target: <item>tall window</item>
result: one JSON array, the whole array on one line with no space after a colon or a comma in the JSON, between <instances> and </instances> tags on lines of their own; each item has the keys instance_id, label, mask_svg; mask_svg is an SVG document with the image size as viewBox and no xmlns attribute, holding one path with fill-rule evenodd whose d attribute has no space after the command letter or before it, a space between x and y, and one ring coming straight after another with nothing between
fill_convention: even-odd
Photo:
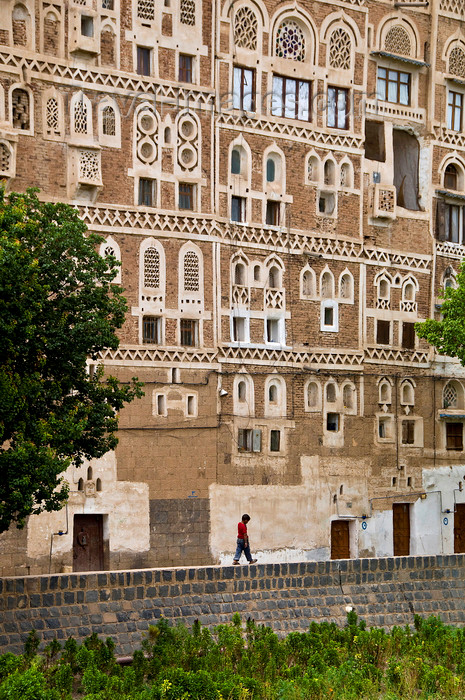
<instances>
[{"instance_id":1,"label":"tall window","mask_svg":"<svg viewBox=\"0 0 465 700\"><path fill-rule=\"evenodd\" d=\"M179 209L190 210L194 210L194 185L187 183L179 183Z\"/></svg>"},{"instance_id":2,"label":"tall window","mask_svg":"<svg viewBox=\"0 0 465 700\"><path fill-rule=\"evenodd\" d=\"M245 222L246 218L246 198L233 195L231 199L231 220L237 222Z\"/></svg>"},{"instance_id":3,"label":"tall window","mask_svg":"<svg viewBox=\"0 0 465 700\"><path fill-rule=\"evenodd\" d=\"M271 110L272 115L308 121L311 119L311 83L308 81L294 79L275 75L273 79Z\"/></svg>"},{"instance_id":4,"label":"tall window","mask_svg":"<svg viewBox=\"0 0 465 700\"><path fill-rule=\"evenodd\" d=\"M241 174L241 153L238 148L234 148L231 153L231 174Z\"/></svg>"},{"instance_id":5,"label":"tall window","mask_svg":"<svg viewBox=\"0 0 465 700\"><path fill-rule=\"evenodd\" d=\"M141 206L153 206L155 197L155 185L154 180L146 178L139 178L139 191L138 204Z\"/></svg>"},{"instance_id":6,"label":"tall window","mask_svg":"<svg viewBox=\"0 0 465 700\"><path fill-rule=\"evenodd\" d=\"M456 131L462 131L463 115L463 94L449 89L448 94L447 128Z\"/></svg>"},{"instance_id":7,"label":"tall window","mask_svg":"<svg viewBox=\"0 0 465 700\"><path fill-rule=\"evenodd\" d=\"M30 111L29 94L24 90L18 88L13 90L11 99L12 101L12 116L13 126L15 129L26 130L30 130Z\"/></svg>"},{"instance_id":8,"label":"tall window","mask_svg":"<svg viewBox=\"0 0 465 700\"><path fill-rule=\"evenodd\" d=\"M459 205L445 203L445 240L456 243L463 243L463 231L464 207Z\"/></svg>"},{"instance_id":9,"label":"tall window","mask_svg":"<svg viewBox=\"0 0 465 700\"><path fill-rule=\"evenodd\" d=\"M194 347L198 346L198 321L191 319L181 319L180 324L180 341L181 345L185 346Z\"/></svg>"},{"instance_id":10,"label":"tall window","mask_svg":"<svg viewBox=\"0 0 465 700\"><path fill-rule=\"evenodd\" d=\"M187 251L184 256L184 271L183 269L184 277L184 292L200 292L200 263L198 255L193 251Z\"/></svg>"},{"instance_id":11,"label":"tall window","mask_svg":"<svg viewBox=\"0 0 465 700\"><path fill-rule=\"evenodd\" d=\"M255 111L255 71L247 68L235 66L233 72L233 108L248 111Z\"/></svg>"},{"instance_id":12,"label":"tall window","mask_svg":"<svg viewBox=\"0 0 465 700\"><path fill-rule=\"evenodd\" d=\"M161 344L161 318L153 316L143 316L143 337L142 339L144 344Z\"/></svg>"},{"instance_id":13,"label":"tall window","mask_svg":"<svg viewBox=\"0 0 465 700\"><path fill-rule=\"evenodd\" d=\"M445 169L444 174L444 187L447 189L458 190L458 171L456 167L453 163L449 163Z\"/></svg>"},{"instance_id":14,"label":"tall window","mask_svg":"<svg viewBox=\"0 0 465 700\"><path fill-rule=\"evenodd\" d=\"M156 248L150 246L144 253L144 287L158 289L160 286L160 255Z\"/></svg>"},{"instance_id":15,"label":"tall window","mask_svg":"<svg viewBox=\"0 0 465 700\"><path fill-rule=\"evenodd\" d=\"M446 430L446 449L459 451L463 450L463 424L460 422L448 422L445 424Z\"/></svg>"},{"instance_id":16,"label":"tall window","mask_svg":"<svg viewBox=\"0 0 465 700\"><path fill-rule=\"evenodd\" d=\"M115 111L112 106L105 106L102 111L102 129L104 135L112 136L116 136L116 122Z\"/></svg>"},{"instance_id":17,"label":"tall window","mask_svg":"<svg viewBox=\"0 0 465 700\"><path fill-rule=\"evenodd\" d=\"M280 220L280 203L277 201L272 201L268 200L266 206L266 225L279 226Z\"/></svg>"},{"instance_id":18,"label":"tall window","mask_svg":"<svg viewBox=\"0 0 465 700\"><path fill-rule=\"evenodd\" d=\"M183 54L179 54L179 81L182 82L193 83L193 57L189 55Z\"/></svg>"},{"instance_id":19,"label":"tall window","mask_svg":"<svg viewBox=\"0 0 465 700\"><path fill-rule=\"evenodd\" d=\"M139 75L150 76L151 72L151 51L149 48L137 46L137 72Z\"/></svg>"},{"instance_id":20,"label":"tall window","mask_svg":"<svg viewBox=\"0 0 465 700\"><path fill-rule=\"evenodd\" d=\"M411 79L411 75L401 71L378 67L377 88L378 98L384 101L405 105L410 105Z\"/></svg>"},{"instance_id":21,"label":"tall window","mask_svg":"<svg viewBox=\"0 0 465 700\"><path fill-rule=\"evenodd\" d=\"M328 87L327 121L327 126L340 129L349 129L349 92L346 88L332 87Z\"/></svg>"}]
</instances>

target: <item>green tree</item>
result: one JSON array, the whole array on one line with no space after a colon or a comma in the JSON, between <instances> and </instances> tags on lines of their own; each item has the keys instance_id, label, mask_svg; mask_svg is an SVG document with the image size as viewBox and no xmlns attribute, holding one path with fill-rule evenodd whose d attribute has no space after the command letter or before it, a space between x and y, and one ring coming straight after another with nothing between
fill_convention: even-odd
<instances>
[{"instance_id":1,"label":"green tree","mask_svg":"<svg viewBox=\"0 0 465 700\"><path fill-rule=\"evenodd\" d=\"M78 466L86 459L99 457L116 446L117 414L124 404L142 395L141 386L135 378L129 384L122 384L99 369L92 375L87 371L87 358L96 360L100 350L119 347L116 332L123 324L127 306L120 287L112 283L119 264L114 257L102 258L96 250L103 238L88 232L75 209L67 205L40 202L35 190L7 195L3 186L0 190L0 446L0 533L13 523L22 528L27 515L60 509L67 500L68 488L62 473L72 464Z\"/></svg>"},{"instance_id":2,"label":"green tree","mask_svg":"<svg viewBox=\"0 0 465 700\"><path fill-rule=\"evenodd\" d=\"M440 292L443 299L441 309L441 320L428 319L415 325L416 334L435 347L439 354L457 357L463 366L465 363L465 261L462 261L457 278L458 288L448 287Z\"/></svg>"}]
</instances>

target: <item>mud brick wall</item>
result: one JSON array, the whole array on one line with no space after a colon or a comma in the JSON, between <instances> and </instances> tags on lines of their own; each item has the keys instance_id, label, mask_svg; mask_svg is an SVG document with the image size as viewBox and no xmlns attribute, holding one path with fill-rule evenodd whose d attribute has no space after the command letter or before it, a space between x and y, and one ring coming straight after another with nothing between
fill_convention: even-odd
<instances>
[{"instance_id":1,"label":"mud brick wall","mask_svg":"<svg viewBox=\"0 0 465 700\"><path fill-rule=\"evenodd\" d=\"M0 651L22 652L26 635L34 628L45 643L54 638L64 640L71 636L81 640L93 632L115 638L117 654L127 654L138 648L144 631L162 616L174 622L181 620L190 625L197 618L208 627L229 621L235 612L270 626L280 635L293 630L306 631L310 622L328 620L343 626L346 619L345 605L351 604L368 626L385 626L412 624L415 612L421 616L438 615L447 623L462 625L465 620L465 555L350 560L228 567L203 567L184 569L166 569L6 578L0 580Z\"/></svg>"}]
</instances>

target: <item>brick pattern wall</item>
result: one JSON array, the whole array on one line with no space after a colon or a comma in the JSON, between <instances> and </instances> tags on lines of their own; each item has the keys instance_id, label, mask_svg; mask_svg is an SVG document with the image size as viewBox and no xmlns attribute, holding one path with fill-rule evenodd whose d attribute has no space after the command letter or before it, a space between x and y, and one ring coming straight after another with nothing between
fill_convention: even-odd
<instances>
[{"instance_id":1,"label":"brick pattern wall","mask_svg":"<svg viewBox=\"0 0 465 700\"><path fill-rule=\"evenodd\" d=\"M93 632L115 638L117 654L130 653L139 646L144 631L162 616L174 623L181 620L190 626L196 618L209 627L230 621L234 612L239 612L244 620L249 616L283 634L293 631L306 631L310 622L333 621L342 626L346 618L345 605L351 605L368 626L385 626L412 624L414 613L424 616L438 615L447 623L461 625L465 620L465 555L371 559L260 565L248 567L210 567L183 569L168 569L62 575L0 579L0 650L21 653L28 632L35 628L44 643L56 638L63 641L71 635L80 641Z\"/></svg>"}]
</instances>

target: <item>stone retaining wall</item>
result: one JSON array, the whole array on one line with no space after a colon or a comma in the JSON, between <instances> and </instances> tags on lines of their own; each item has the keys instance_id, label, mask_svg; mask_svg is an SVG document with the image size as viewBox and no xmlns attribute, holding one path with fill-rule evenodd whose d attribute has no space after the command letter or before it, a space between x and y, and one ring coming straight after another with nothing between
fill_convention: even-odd
<instances>
[{"instance_id":1,"label":"stone retaining wall","mask_svg":"<svg viewBox=\"0 0 465 700\"><path fill-rule=\"evenodd\" d=\"M305 631L311 621L334 621L342 626L346 619L345 605L351 604L368 626L385 626L412 624L414 612L426 617L434 613L450 624L463 624L465 617L465 555L449 555L273 564L231 567L209 567L145 570L7 578L0 579L0 651L22 652L25 637L34 628L45 643L56 637L62 641L71 636L81 640L93 632L115 638L118 654L127 654L138 648L144 631L162 616L172 621L182 620L190 626L196 618L209 627L229 621L236 610L245 619L250 616L258 623L265 623L281 634L294 630Z\"/></svg>"}]
</instances>

